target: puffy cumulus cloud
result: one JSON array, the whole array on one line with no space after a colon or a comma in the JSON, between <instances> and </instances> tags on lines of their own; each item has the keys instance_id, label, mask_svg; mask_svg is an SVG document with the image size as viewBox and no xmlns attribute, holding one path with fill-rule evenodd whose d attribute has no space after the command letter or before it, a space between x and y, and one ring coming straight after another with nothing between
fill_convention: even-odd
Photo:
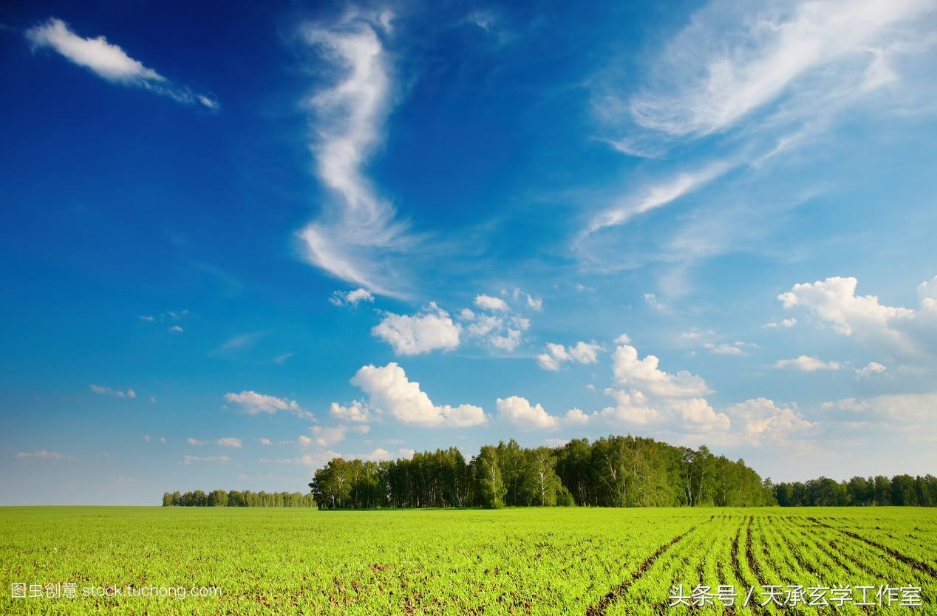
<instances>
[{"instance_id":1,"label":"puffy cumulus cloud","mask_svg":"<svg viewBox=\"0 0 937 616\"><path fill-rule=\"evenodd\" d=\"M241 439L233 437L223 437L215 441L215 445L234 448L242 448L242 443Z\"/></svg>"},{"instance_id":2,"label":"puffy cumulus cloud","mask_svg":"<svg viewBox=\"0 0 937 616\"><path fill-rule=\"evenodd\" d=\"M573 408L566 412L565 419L566 423L574 425L581 425L589 423L590 417L579 408Z\"/></svg>"},{"instance_id":3,"label":"puffy cumulus cloud","mask_svg":"<svg viewBox=\"0 0 937 616\"><path fill-rule=\"evenodd\" d=\"M829 323L837 333L851 337L857 329L870 328L889 328L891 321L912 316L914 311L904 308L886 306L880 303L877 296L857 296L856 291L858 282L856 278L831 277L821 281L794 285L791 291L779 295L778 300L782 302L785 309L800 307L807 309L823 321Z\"/></svg>"},{"instance_id":4,"label":"puffy cumulus cloud","mask_svg":"<svg viewBox=\"0 0 937 616\"><path fill-rule=\"evenodd\" d=\"M631 425L646 426L656 422L662 417L657 409L650 405L646 396L639 391L626 392L621 390L608 388L603 392L615 400L615 406L608 406L593 414L593 418L603 419L614 424L621 423Z\"/></svg>"},{"instance_id":5,"label":"puffy cumulus cloud","mask_svg":"<svg viewBox=\"0 0 937 616\"><path fill-rule=\"evenodd\" d=\"M776 322L770 322L760 326L765 329L792 328L797 324L797 318L787 318Z\"/></svg>"},{"instance_id":6,"label":"puffy cumulus cloud","mask_svg":"<svg viewBox=\"0 0 937 616\"><path fill-rule=\"evenodd\" d=\"M73 32L65 21L55 18L26 30L25 36L33 50L50 48L71 62L88 70L111 83L142 88L184 104L199 104L211 110L217 110L220 106L215 99L207 95L195 93L185 87L175 85L165 77L131 57L119 46L112 44L103 36L84 38Z\"/></svg>"},{"instance_id":7,"label":"puffy cumulus cloud","mask_svg":"<svg viewBox=\"0 0 937 616\"><path fill-rule=\"evenodd\" d=\"M539 354L537 358L539 364L543 369L553 371L559 370L563 363L574 362L582 364L593 364L597 362L597 353L603 349L600 345L588 343L581 341L576 344L568 348L561 344L547 343L547 353Z\"/></svg>"},{"instance_id":8,"label":"puffy cumulus cloud","mask_svg":"<svg viewBox=\"0 0 937 616\"><path fill-rule=\"evenodd\" d=\"M370 410L365 404L356 400L351 402L347 407L333 402L330 407L330 414L338 420L356 423L367 423L370 419Z\"/></svg>"},{"instance_id":9,"label":"puffy cumulus cloud","mask_svg":"<svg viewBox=\"0 0 937 616\"><path fill-rule=\"evenodd\" d=\"M818 358L802 355L794 359L785 359L775 362L775 367L780 369L789 368L799 370L804 372L825 371L838 371L843 367L839 362L833 361L824 361Z\"/></svg>"},{"instance_id":10,"label":"puffy cumulus cloud","mask_svg":"<svg viewBox=\"0 0 937 616\"><path fill-rule=\"evenodd\" d=\"M358 288L351 291L335 291L329 299L329 302L337 306L350 306L355 307L361 302L365 302L374 303L374 295L364 288Z\"/></svg>"},{"instance_id":11,"label":"puffy cumulus cloud","mask_svg":"<svg viewBox=\"0 0 937 616\"><path fill-rule=\"evenodd\" d=\"M391 345L395 354L407 356L431 352L435 350L449 351L458 348L460 341L461 326L453 321L447 312L439 308L435 303L431 303L426 309L412 316L386 313L380 323L371 330L373 335Z\"/></svg>"},{"instance_id":12,"label":"puffy cumulus cloud","mask_svg":"<svg viewBox=\"0 0 937 616\"><path fill-rule=\"evenodd\" d=\"M465 404L455 407L447 405L441 406L434 405L427 394L421 390L418 382L411 382L407 377L404 370L394 361L382 367L372 365L362 366L351 380L352 384L358 387L369 396L368 407L387 414L404 423L435 427L469 427L485 423L486 417L482 408Z\"/></svg>"},{"instance_id":13,"label":"puffy cumulus cloud","mask_svg":"<svg viewBox=\"0 0 937 616\"><path fill-rule=\"evenodd\" d=\"M298 440L300 445L307 446L313 444L323 447L327 447L336 444L345 440L348 428L340 425L332 427L326 427L314 426L309 430L314 438L310 439L302 435Z\"/></svg>"},{"instance_id":14,"label":"puffy cumulus cloud","mask_svg":"<svg viewBox=\"0 0 937 616\"><path fill-rule=\"evenodd\" d=\"M490 311L499 312L506 312L510 311L508 304L501 298L480 294L474 298L474 304L479 308Z\"/></svg>"},{"instance_id":15,"label":"puffy cumulus cloud","mask_svg":"<svg viewBox=\"0 0 937 616\"><path fill-rule=\"evenodd\" d=\"M505 399L497 398L496 407L500 418L513 424L523 429L552 429L557 427L559 423L557 418L548 414L540 404L532 405L525 398L517 396L511 396Z\"/></svg>"},{"instance_id":16,"label":"puffy cumulus cloud","mask_svg":"<svg viewBox=\"0 0 937 616\"><path fill-rule=\"evenodd\" d=\"M314 24L302 26L301 33L303 38L339 76L335 83L318 90L307 102L312 114L314 140L311 144L318 178L334 198L326 204L319 219L309 224L299 232L306 261L334 276L378 294L396 294L388 285L388 281L401 279L390 256L414 246L414 239L408 235L406 224L396 220L396 211L392 203L378 194L365 172L366 162L383 141L385 121L391 106L393 87L391 62L380 35L388 30L390 21L363 11L354 11L332 25Z\"/></svg>"},{"instance_id":17,"label":"puffy cumulus cloud","mask_svg":"<svg viewBox=\"0 0 937 616\"><path fill-rule=\"evenodd\" d=\"M818 320L820 326L830 326L836 333L846 336L855 336L859 341L911 359L933 356L933 342L937 339L937 310L934 297L937 282L930 280L917 285L921 305L919 310L884 305L877 296L870 295L862 296L856 295L857 278L833 277L811 283L797 284L788 292L779 295L778 299L786 309L804 309Z\"/></svg>"},{"instance_id":18,"label":"puffy cumulus cloud","mask_svg":"<svg viewBox=\"0 0 937 616\"><path fill-rule=\"evenodd\" d=\"M377 448L369 453L355 456L353 457L376 462L400 459L412 459L413 455L415 455L415 451L411 449L402 448L393 453L383 448Z\"/></svg>"},{"instance_id":19,"label":"puffy cumulus cloud","mask_svg":"<svg viewBox=\"0 0 937 616\"><path fill-rule=\"evenodd\" d=\"M640 360L636 347L625 344L617 347L612 355L614 379L621 385L630 386L658 397L669 398L699 397L712 392L703 378L692 374L687 371L679 371L675 375L658 369L659 359L651 354Z\"/></svg>"},{"instance_id":20,"label":"puffy cumulus cloud","mask_svg":"<svg viewBox=\"0 0 937 616\"><path fill-rule=\"evenodd\" d=\"M817 429L818 425L807 420L797 412L797 406L780 406L770 399L759 398L747 400L728 409L728 414L735 419L740 426L744 435L752 444L757 445L767 441L782 444L795 437L809 436L811 432Z\"/></svg>"},{"instance_id":21,"label":"puffy cumulus cloud","mask_svg":"<svg viewBox=\"0 0 937 616\"><path fill-rule=\"evenodd\" d=\"M922 282L917 288L918 295L921 302L922 310L933 312L937 312L937 275L935 277L927 281Z\"/></svg>"},{"instance_id":22,"label":"puffy cumulus cloud","mask_svg":"<svg viewBox=\"0 0 937 616\"><path fill-rule=\"evenodd\" d=\"M876 362L869 362L864 368L858 369L856 371L857 376L861 378L869 378L877 374L882 374L887 371L887 367L880 363Z\"/></svg>"},{"instance_id":23,"label":"puffy cumulus cloud","mask_svg":"<svg viewBox=\"0 0 937 616\"><path fill-rule=\"evenodd\" d=\"M523 334L530 326L530 320L516 315L505 315L481 314L477 315L473 314L467 327L468 335L478 340L492 349L505 352L512 352L523 342Z\"/></svg>"},{"instance_id":24,"label":"puffy cumulus cloud","mask_svg":"<svg viewBox=\"0 0 937 616\"><path fill-rule=\"evenodd\" d=\"M280 412L286 412L307 420L315 420L315 416L301 408L296 401L263 394L248 390L237 393L230 392L225 394L225 400L240 407L246 415L274 414Z\"/></svg>"},{"instance_id":25,"label":"puffy cumulus cloud","mask_svg":"<svg viewBox=\"0 0 937 616\"><path fill-rule=\"evenodd\" d=\"M685 431L693 433L702 433L714 431L728 431L731 423L729 417L723 413L717 413L705 399L699 398L684 400L677 400L671 403L670 407L678 416Z\"/></svg>"}]
</instances>

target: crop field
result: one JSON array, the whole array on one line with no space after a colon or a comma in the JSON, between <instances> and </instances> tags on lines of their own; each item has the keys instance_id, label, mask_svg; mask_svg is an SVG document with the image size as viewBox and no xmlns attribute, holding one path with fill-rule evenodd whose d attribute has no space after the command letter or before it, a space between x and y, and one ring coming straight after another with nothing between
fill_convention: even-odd
<instances>
[{"instance_id":1,"label":"crop field","mask_svg":"<svg viewBox=\"0 0 937 616\"><path fill-rule=\"evenodd\" d=\"M937 510L918 508L688 509L565 509L322 511L303 509L52 507L0 509L0 569L6 590L0 600L1 614L356 614L541 614L613 615L715 613L731 615L789 613L898 613L937 614ZM806 605L824 600L832 607Z\"/></svg>"}]
</instances>

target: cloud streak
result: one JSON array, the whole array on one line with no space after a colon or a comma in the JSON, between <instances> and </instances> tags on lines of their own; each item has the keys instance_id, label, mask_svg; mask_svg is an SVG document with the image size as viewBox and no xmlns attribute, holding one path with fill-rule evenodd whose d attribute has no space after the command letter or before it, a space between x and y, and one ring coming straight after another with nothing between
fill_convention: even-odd
<instances>
[{"instance_id":1,"label":"cloud streak","mask_svg":"<svg viewBox=\"0 0 937 616\"><path fill-rule=\"evenodd\" d=\"M304 259L335 277L360 286L373 293L396 296L388 281L395 276L385 261L377 262L384 252L402 249L411 243L406 224L395 220L396 211L392 203L377 193L363 168L382 141L385 121L391 105L392 84L390 62L378 32L389 28L389 18L376 21L357 13L331 27L309 25L301 30L304 41L315 49L325 63L341 75L334 83L311 96L307 102L312 113L314 138L310 146L315 158L315 174L333 197L323 206L321 216L299 232Z\"/></svg>"},{"instance_id":2,"label":"cloud streak","mask_svg":"<svg viewBox=\"0 0 937 616\"><path fill-rule=\"evenodd\" d=\"M50 49L58 53L74 64L83 67L109 82L125 86L142 88L186 105L200 105L213 111L219 108L218 102L211 96L194 92L186 87L175 84L162 75L129 56L121 47L109 42L104 36L85 38L77 34L61 19L52 18L25 31L25 36L33 50Z\"/></svg>"}]
</instances>

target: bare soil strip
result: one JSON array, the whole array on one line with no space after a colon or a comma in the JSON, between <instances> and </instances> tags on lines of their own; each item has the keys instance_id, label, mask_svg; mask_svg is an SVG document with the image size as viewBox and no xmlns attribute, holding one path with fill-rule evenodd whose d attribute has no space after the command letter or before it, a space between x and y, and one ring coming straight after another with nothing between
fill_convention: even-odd
<instances>
[{"instance_id":1,"label":"bare soil strip","mask_svg":"<svg viewBox=\"0 0 937 616\"><path fill-rule=\"evenodd\" d=\"M650 556L632 573L630 577L611 590L597 603L590 606L586 611L586 616L603 616L611 604L619 599L627 590L632 584L642 577L645 573L661 555L695 529L699 527L699 525L675 537L667 543L661 546Z\"/></svg>"}]
</instances>

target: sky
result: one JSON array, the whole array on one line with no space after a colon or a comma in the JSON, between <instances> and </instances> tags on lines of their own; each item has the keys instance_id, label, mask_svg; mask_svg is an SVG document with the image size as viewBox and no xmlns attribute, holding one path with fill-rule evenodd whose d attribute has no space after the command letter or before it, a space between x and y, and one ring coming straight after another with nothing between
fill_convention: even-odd
<instances>
[{"instance_id":1,"label":"sky","mask_svg":"<svg viewBox=\"0 0 937 616\"><path fill-rule=\"evenodd\" d=\"M0 6L0 384L0 504L158 504L163 491L203 489L304 491L313 471L335 456L383 460L456 445L468 459L483 445L513 438L525 446L558 446L573 438L635 434L739 458L773 481L937 472L937 0L677 1L646 3L487 2L233 3L222 14L209 5L144 0L85 4L39 1Z\"/></svg>"}]
</instances>

